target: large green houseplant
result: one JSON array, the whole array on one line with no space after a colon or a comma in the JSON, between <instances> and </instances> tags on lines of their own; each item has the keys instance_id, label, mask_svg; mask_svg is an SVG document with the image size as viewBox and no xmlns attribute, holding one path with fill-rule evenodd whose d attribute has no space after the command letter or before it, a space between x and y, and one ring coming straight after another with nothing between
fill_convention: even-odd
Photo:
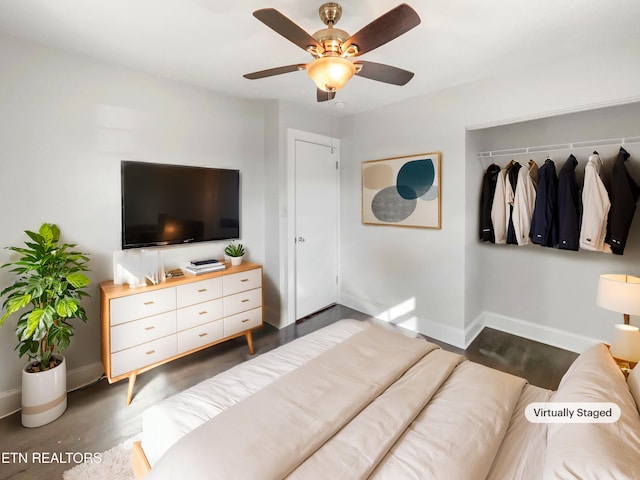
<instances>
[{"instance_id":1,"label":"large green houseplant","mask_svg":"<svg viewBox=\"0 0 640 480\"><path fill-rule=\"evenodd\" d=\"M90 284L90 280L83 272L88 271L88 255L74 250L75 244L59 243L60 231L56 225L44 223L37 232L24 231L31 241L26 241L24 247L6 247L20 255L18 260L2 265L17 275L17 279L0 293L0 297L5 297L2 306L4 313L0 320L0 327L14 313L24 309L18 320L16 330L18 341L17 349L20 357L27 355L31 360L29 367L30 371L43 371L53 367L59 362L53 357L69 347L74 327L68 322L73 319L87 320L86 312L80 304L80 299L88 294L84 289Z\"/></svg>"}]
</instances>

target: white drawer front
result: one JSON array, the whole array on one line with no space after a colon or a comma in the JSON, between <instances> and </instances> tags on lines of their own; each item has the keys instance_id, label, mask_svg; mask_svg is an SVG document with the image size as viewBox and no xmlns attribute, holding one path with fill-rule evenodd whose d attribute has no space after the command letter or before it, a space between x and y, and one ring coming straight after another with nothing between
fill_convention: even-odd
<instances>
[{"instance_id":1,"label":"white drawer front","mask_svg":"<svg viewBox=\"0 0 640 480\"><path fill-rule=\"evenodd\" d=\"M177 307L179 308L222 297L222 278L213 278L183 285L177 286Z\"/></svg>"},{"instance_id":2,"label":"white drawer front","mask_svg":"<svg viewBox=\"0 0 640 480\"><path fill-rule=\"evenodd\" d=\"M177 338L178 352L180 354L188 351L216 341L223 338L223 320L216 320L184 331L178 332Z\"/></svg>"},{"instance_id":3,"label":"white drawer front","mask_svg":"<svg viewBox=\"0 0 640 480\"><path fill-rule=\"evenodd\" d=\"M223 295L225 296L230 295L244 291L262 287L262 270L259 268L243 272L227 275L223 277Z\"/></svg>"},{"instance_id":4,"label":"white drawer front","mask_svg":"<svg viewBox=\"0 0 640 480\"><path fill-rule=\"evenodd\" d=\"M177 311L177 330L180 331L184 330L206 323L216 320L221 319L223 315L223 299L217 299L182 308Z\"/></svg>"},{"instance_id":5,"label":"white drawer front","mask_svg":"<svg viewBox=\"0 0 640 480\"><path fill-rule=\"evenodd\" d=\"M110 304L111 326L173 310L176 308L176 300L175 287L168 288L111 299Z\"/></svg>"},{"instance_id":6,"label":"white drawer front","mask_svg":"<svg viewBox=\"0 0 640 480\"><path fill-rule=\"evenodd\" d=\"M260 307L262 306L262 289L260 288L246 291L240 293L224 297L223 299L224 305L224 315L228 316L245 311Z\"/></svg>"},{"instance_id":7,"label":"white drawer front","mask_svg":"<svg viewBox=\"0 0 640 480\"><path fill-rule=\"evenodd\" d=\"M256 309L230 316L224 318L224 336L227 337L252 328L260 326L262 323L262 308L256 308Z\"/></svg>"},{"instance_id":8,"label":"white drawer front","mask_svg":"<svg viewBox=\"0 0 640 480\"><path fill-rule=\"evenodd\" d=\"M176 315L175 310L161 314L134 321L121 324L111 327L111 345L110 350L112 353L122 350L172 334L176 332Z\"/></svg>"},{"instance_id":9,"label":"white drawer front","mask_svg":"<svg viewBox=\"0 0 640 480\"><path fill-rule=\"evenodd\" d=\"M115 377L163 360L175 356L177 352L176 335L170 335L132 348L115 353L111 357L111 376Z\"/></svg>"}]
</instances>

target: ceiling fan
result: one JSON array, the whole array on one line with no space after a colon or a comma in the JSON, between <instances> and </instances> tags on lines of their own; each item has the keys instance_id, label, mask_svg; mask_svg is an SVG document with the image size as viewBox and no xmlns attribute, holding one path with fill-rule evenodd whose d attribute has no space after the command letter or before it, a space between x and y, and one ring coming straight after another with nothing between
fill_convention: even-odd
<instances>
[{"instance_id":1,"label":"ceiling fan","mask_svg":"<svg viewBox=\"0 0 640 480\"><path fill-rule=\"evenodd\" d=\"M288 65L245 74L244 78L253 80L296 71L305 70L317 85L317 102L334 99L337 90L343 87L353 75L395 85L404 85L414 76L412 72L388 65L372 62L350 60L374 49L398 37L418 25L421 21L418 15L408 4L401 4L376 19L351 36L347 32L333 27L341 19L342 9L338 3L324 3L319 9L319 16L327 27L311 35L274 8L259 9L253 13L255 17L273 30L311 54L315 59L309 63Z\"/></svg>"}]
</instances>

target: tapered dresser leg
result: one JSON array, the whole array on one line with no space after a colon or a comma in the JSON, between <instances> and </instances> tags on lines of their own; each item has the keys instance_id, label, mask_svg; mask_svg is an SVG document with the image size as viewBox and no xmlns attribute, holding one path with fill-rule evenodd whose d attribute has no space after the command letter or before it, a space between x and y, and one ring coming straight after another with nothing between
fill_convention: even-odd
<instances>
[{"instance_id":1,"label":"tapered dresser leg","mask_svg":"<svg viewBox=\"0 0 640 480\"><path fill-rule=\"evenodd\" d=\"M136 373L132 373L129 377L128 389L127 394L126 405L130 404L132 400L134 387L137 375Z\"/></svg>"},{"instance_id":2,"label":"tapered dresser leg","mask_svg":"<svg viewBox=\"0 0 640 480\"><path fill-rule=\"evenodd\" d=\"M254 354L254 350L251 331L249 331L245 333L245 336L247 341L250 354L252 355Z\"/></svg>"}]
</instances>

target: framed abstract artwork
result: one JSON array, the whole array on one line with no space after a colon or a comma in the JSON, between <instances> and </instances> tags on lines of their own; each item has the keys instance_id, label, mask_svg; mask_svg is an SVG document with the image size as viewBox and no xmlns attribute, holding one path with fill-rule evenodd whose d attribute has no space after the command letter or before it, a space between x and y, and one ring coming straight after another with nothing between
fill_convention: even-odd
<instances>
[{"instance_id":1,"label":"framed abstract artwork","mask_svg":"<svg viewBox=\"0 0 640 480\"><path fill-rule=\"evenodd\" d=\"M441 151L414 155L362 162L362 223L366 224L441 229Z\"/></svg>"}]
</instances>

